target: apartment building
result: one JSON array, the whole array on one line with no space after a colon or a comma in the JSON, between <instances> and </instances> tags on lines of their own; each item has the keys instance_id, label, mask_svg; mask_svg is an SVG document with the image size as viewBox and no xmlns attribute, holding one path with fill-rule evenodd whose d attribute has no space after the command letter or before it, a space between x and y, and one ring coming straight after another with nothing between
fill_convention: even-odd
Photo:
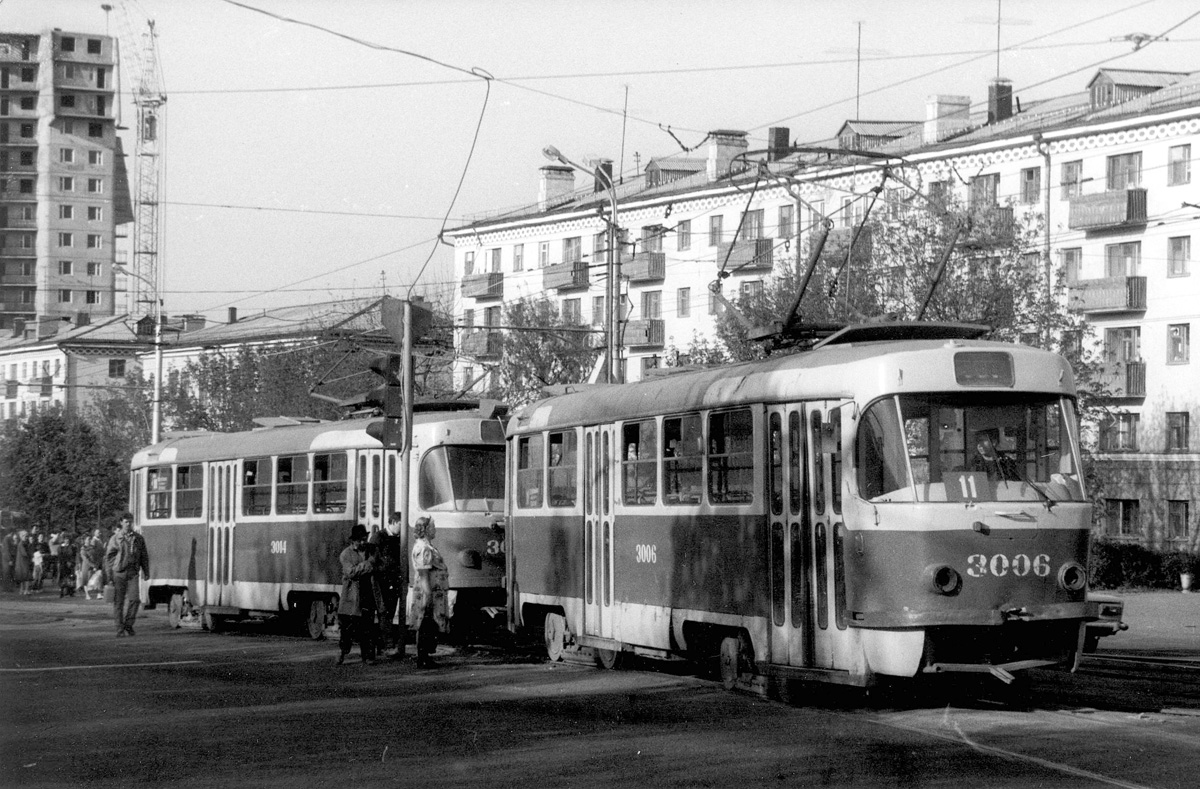
<instances>
[{"instance_id":1,"label":"apartment building","mask_svg":"<svg viewBox=\"0 0 1200 789\"><path fill-rule=\"evenodd\" d=\"M959 198L975 216L986 213L993 232L1029 216L1044 229L1027 250L1030 264L1065 271L1068 307L1090 323L1104 359L1103 381L1111 416L1091 429L1105 500L1102 529L1110 538L1200 550L1200 371L1189 347L1200 316L1200 278L1192 258L1193 236L1200 235L1200 192L1192 163L1200 140L1200 73L1100 69L1076 93L1022 103L1003 79L987 85L987 100L974 103L969 95L931 96L922 121L850 121L831 137L824 154L791 150L788 129L770 129L766 149L751 151L745 132L714 130L696 155L653 158L643 172L610 187L603 161L592 184L575 189L575 168L559 162L542 167L538 203L520 210L482 217L445 234L455 246L456 314L460 323L456 383L487 387L489 371L503 363L497 338L505 304L530 295L554 299L567 322L595 328L595 345L603 345L608 268L608 226L615 201L620 240L617 257L622 310L620 355L626 380L639 380L673 349L686 349L697 338L715 342L714 317L723 297L759 292L773 277L799 266L813 230L827 218L835 224L831 243L846 244L876 198L873 214L900 214L915 202ZM885 162L891 177L877 195Z\"/></svg>"},{"instance_id":2,"label":"apartment building","mask_svg":"<svg viewBox=\"0 0 1200 789\"><path fill-rule=\"evenodd\" d=\"M0 331L39 318L76 317L81 314L99 318L122 311L116 303L115 241L117 226L133 221L125 165L116 129L119 112L113 37L50 30L38 34L0 33Z\"/></svg>"}]
</instances>

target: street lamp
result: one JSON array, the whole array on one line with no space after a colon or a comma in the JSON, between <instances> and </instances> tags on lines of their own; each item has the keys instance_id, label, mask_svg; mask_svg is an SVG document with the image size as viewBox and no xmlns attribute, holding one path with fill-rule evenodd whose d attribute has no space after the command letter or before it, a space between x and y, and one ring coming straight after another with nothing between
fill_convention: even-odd
<instances>
[{"instance_id":1,"label":"street lamp","mask_svg":"<svg viewBox=\"0 0 1200 789\"><path fill-rule=\"evenodd\" d=\"M609 382L624 383L624 378L620 363L621 359L620 313L620 263L617 251L618 235L616 190L611 175L601 167L592 171L577 164L566 157L554 146L546 146L543 150L544 157L559 162L585 174L591 173L600 180L606 191L610 202L611 219L608 224L608 237L606 263L607 278L606 297L606 365Z\"/></svg>"},{"instance_id":2,"label":"street lamp","mask_svg":"<svg viewBox=\"0 0 1200 789\"><path fill-rule=\"evenodd\" d=\"M154 323L155 373L153 388L152 409L152 427L151 444L157 444L161 439L162 391L163 360L162 335L162 314L161 310L162 302L158 295L157 285L144 276L125 268L120 264L116 264L117 269L126 275L134 277L149 285L155 296L152 302Z\"/></svg>"}]
</instances>

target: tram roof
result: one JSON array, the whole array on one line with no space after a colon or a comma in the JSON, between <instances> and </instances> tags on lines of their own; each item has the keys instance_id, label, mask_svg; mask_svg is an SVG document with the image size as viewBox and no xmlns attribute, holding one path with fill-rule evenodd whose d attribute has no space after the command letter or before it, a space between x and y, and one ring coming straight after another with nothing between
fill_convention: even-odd
<instances>
[{"instance_id":1,"label":"tram roof","mask_svg":"<svg viewBox=\"0 0 1200 789\"><path fill-rule=\"evenodd\" d=\"M708 369L658 375L631 384L582 386L528 405L517 411L509 424L510 434L561 426L582 425L755 403L821 399L838 400L856 396L870 400L878 393L895 390L883 373L914 355L942 353L952 350L1001 350L1019 356L1055 359L1036 380L1018 381L1019 391L1041 391L1074 394L1073 377L1065 358L1028 346L990 341L933 339L880 341L830 345L790 355ZM977 387L972 391L1013 392L1012 387ZM882 357L893 357L891 364L880 364ZM921 392L919 385L909 385L904 389Z\"/></svg>"}]
</instances>

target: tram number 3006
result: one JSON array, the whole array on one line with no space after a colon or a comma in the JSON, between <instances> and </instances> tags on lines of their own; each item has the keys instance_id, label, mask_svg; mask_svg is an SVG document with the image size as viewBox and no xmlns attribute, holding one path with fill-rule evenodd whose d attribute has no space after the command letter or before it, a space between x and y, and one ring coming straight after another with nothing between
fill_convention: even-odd
<instances>
[{"instance_id":1,"label":"tram number 3006","mask_svg":"<svg viewBox=\"0 0 1200 789\"><path fill-rule=\"evenodd\" d=\"M656 563L656 545L638 544L635 548L635 558L637 563Z\"/></svg>"},{"instance_id":2,"label":"tram number 3006","mask_svg":"<svg viewBox=\"0 0 1200 789\"><path fill-rule=\"evenodd\" d=\"M1031 573L1039 577L1047 577L1050 572L1050 557L1044 553L1031 557L1022 553L1011 557L1004 554L997 554L990 556L975 554L967 557L967 574L973 577L981 577L989 575L1001 577L1011 574L1017 576L1025 576Z\"/></svg>"}]
</instances>

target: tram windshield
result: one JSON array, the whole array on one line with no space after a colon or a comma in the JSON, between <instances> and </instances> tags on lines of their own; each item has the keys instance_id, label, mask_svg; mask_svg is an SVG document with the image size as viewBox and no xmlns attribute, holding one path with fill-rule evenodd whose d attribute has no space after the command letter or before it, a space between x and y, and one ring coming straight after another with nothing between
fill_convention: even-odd
<instances>
[{"instance_id":1,"label":"tram windshield","mask_svg":"<svg viewBox=\"0 0 1200 789\"><path fill-rule=\"evenodd\" d=\"M473 511L494 512L503 511L505 456L504 445L468 446L443 445L432 449L421 458L419 481L419 502L422 509L428 511Z\"/></svg>"},{"instance_id":2,"label":"tram windshield","mask_svg":"<svg viewBox=\"0 0 1200 789\"><path fill-rule=\"evenodd\" d=\"M936 394L897 396L878 401L865 410L859 422L856 446L858 495L873 502L932 501L1083 501L1084 495L1077 460L1074 405L1070 399L1041 395L991 397L984 394Z\"/></svg>"}]
</instances>

